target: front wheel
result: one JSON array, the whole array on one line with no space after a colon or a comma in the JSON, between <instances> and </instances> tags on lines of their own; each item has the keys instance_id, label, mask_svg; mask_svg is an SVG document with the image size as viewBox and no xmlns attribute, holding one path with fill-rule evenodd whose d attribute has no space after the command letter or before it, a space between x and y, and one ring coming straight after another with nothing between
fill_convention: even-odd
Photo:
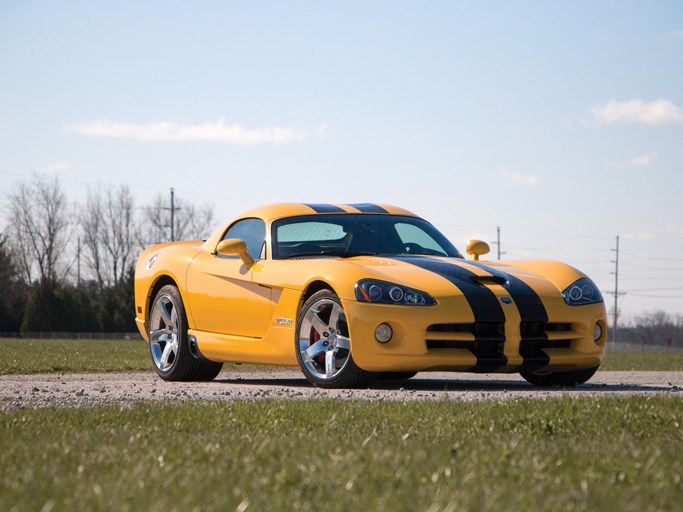
<instances>
[{"instance_id":1,"label":"front wheel","mask_svg":"<svg viewBox=\"0 0 683 512\"><path fill-rule=\"evenodd\" d=\"M183 302L178 289L172 285L167 285L162 287L156 295L150 312L149 331L150 352L157 374L163 379L169 381L208 381L216 377L222 368L222 364L201 359L192 354L187 334L188 324Z\"/></svg>"},{"instance_id":2,"label":"front wheel","mask_svg":"<svg viewBox=\"0 0 683 512\"><path fill-rule=\"evenodd\" d=\"M315 293L306 301L298 317L295 342L296 356L301 369L308 381L321 388L336 388L363 387L371 382L372 374L359 368L353 360L347 319L340 300L334 292L325 289Z\"/></svg>"},{"instance_id":3,"label":"front wheel","mask_svg":"<svg viewBox=\"0 0 683 512\"><path fill-rule=\"evenodd\" d=\"M546 373L534 372L520 372L520 375L529 382L537 386L548 387L556 387L561 386L572 387L580 385L585 383L595 374L599 367L599 364L594 367L576 371L564 372L550 372Z\"/></svg>"}]
</instances>

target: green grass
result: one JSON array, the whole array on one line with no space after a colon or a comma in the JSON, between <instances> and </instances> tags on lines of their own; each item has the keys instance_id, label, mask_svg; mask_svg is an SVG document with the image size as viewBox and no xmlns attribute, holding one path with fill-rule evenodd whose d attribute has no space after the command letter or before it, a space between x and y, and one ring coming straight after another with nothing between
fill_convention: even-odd
<instances>
[{"instance_id":1,"label":"green grass","mask_svg":"<svg viewBox=\"0 0 683 512\"><path fill-rule=\"evenodd\" d=\"M0 374L19 374L67 372L109 372L132 371L150 371L153 367L147 343L142 340L76 340L42 339L0 339ZM227 364L223 367L232 372L267 368L264 366L231 364ZM277 369L282 367L267 366L268 369Z\"/></svg>"},{"instance_id":2,"label":"green grass","mask_svg":"<svg viewBox=\"0 0 683 512\"><path fill-rule=\"evenodd\" d=\"M640 511L673 510L683 502L683 436L683 399L662 397L570 398L497 402L451 402L375 403L326 400L164 404L148 403L130 408L29 409L0 413L0 510L197 510L315 510L591 510Z\"/></svg>"},{"instance_id":3,"label":"green grass","mask_svg":"<svg viewBox=\"0 0 683 512\"><path fill-rule=\"evenodd\" d=\"M82 340L0 339L0 374L17 374L59 372L109 372L139 370L148 370L152 369L147 343L141 340ZM636 370L651 371L683 371L683 352L673 353L630 353L608 352L601 366L601 370L612 371L632 371ZM253 365L230 365L230 371L252 370L260 368Z\"/></svg>"},{"instance_id":4,"label":"green grass","mask_svg":"<svg viewBox=\"0 0 683 512\"><path fill-rule=\"evenodd\" d=\"M605 371L683 371L683 352L608 352L605 357L601 365L600 370Z\"/></svg>"},{"instance_id":5,"label":"green grass","mask_svg":"<svg viewBox=\"0 0 683 512\"><path fill-rule=\"evenodd\" d=\"M139 340L70 340L36 339L0 339L0 374L17 374L59 372L106 372L140 370L149 370L152 365L146 342Z\"/></svg>"}]
</instances>

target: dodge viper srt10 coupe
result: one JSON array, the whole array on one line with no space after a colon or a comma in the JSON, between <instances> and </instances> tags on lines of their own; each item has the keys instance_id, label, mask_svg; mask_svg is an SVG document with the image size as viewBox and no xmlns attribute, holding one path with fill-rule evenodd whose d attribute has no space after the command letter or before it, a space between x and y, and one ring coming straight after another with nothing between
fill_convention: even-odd
<instances>
[{"instance_id":1,"label":"dodge viper srt10 coupe","mask_svg":"<svg viewBox=\"0 0 683 512\"><path fill-rule=\"evenodd\" d=\"M431 224L410 212L392 205L366 204L276 204L250 210L216 231L208 240L163 243L149 248L140 255L135 272L136 324L149 345L155 370L162 379L173 381L211 380L218 375L224 362L298 366L312 384L326 388L366 386L373 378L407 379L424 370L519 373L529 382L543 386L574 386L590 380L602 360L607 335L605 306L598 288L585 274L563 263L541 260L482 262L478 258L490 250L485 242L473 240L467 245L468 260Z\"/></svg>"}]
</instances>

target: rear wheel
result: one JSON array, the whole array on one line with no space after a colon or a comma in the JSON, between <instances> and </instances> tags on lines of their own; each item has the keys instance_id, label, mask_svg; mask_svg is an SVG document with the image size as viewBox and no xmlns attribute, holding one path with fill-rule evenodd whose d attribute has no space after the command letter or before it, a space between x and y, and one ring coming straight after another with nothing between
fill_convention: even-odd
<instances>
[{"instance_id":1,"label":"rear wheel","mask_svg":"<svg viewBox=\"0 0 683 512\"><path fill-rule=\"evenodd\" d=\"M301 369L307 379L314 385L325 388L363 387L371 382L373 375L359 368L355 363L352 356L347 319L340 300L334 292L325 289L315 293L306 301L297 320L296 339L296 355Z\"/></svg>"},{"instance_id":2,"label":"rear wheel","mask_svg":"<svg viewBox=\"0 0 683 512\"><path fill-rule=\"evenodd\" d=\"M595 374L599 367L599 364L594 367L577 371L567 372L549 372L545 373L537 372L520 372L521 376L530 383L539 386L549 387L564 386L571 387L580 385L586 382Z\"/></svg>"},{"instance_id":3,"label":"rear wheel","mask_svg":"<svg viewBox=\"0 0 683 512\"><path fill-rule=\"evenodd\" d=\"M154 299L150 313L149 330L150 351L155 370L162 379L169 381L202 381L211 380L216 377L222 368L222 364L205 360L193 355L189 343L187 331L188 327L186 314L180 293L174 285L166 285L160 289Z\"/></svg>"}]
</instances>

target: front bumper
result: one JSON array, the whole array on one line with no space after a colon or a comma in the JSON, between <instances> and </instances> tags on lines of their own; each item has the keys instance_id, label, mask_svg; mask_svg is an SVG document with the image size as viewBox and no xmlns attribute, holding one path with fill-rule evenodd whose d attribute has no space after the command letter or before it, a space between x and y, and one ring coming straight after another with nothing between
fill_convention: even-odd
<instances>
[{"instance_id":1,"label":"front bumper","mask_svg":"<svg viewBox=\"0 0 683 512\"><path fill-rule=\"evenodd\" d=\"M601 362L607 337L606 314L603 303L580 306L568 306L559 298L543 299L548 316L548 322L524 322L515 306L505 308L505 323L494 325L475 323L471 311L455 298L452 303L443 300L436 306L416 307L361 303L356 301L343 301L348 320L353 358L359 367L368 371L422 371L433 370L510 373L522 371L573 371L596 366ZM393 331L393 338L386 344L377 343L373 332L380 323L388 323ZM597 322L603 331L598 340L594 340L594 328Z\"/></svg>"}]
</instances>

